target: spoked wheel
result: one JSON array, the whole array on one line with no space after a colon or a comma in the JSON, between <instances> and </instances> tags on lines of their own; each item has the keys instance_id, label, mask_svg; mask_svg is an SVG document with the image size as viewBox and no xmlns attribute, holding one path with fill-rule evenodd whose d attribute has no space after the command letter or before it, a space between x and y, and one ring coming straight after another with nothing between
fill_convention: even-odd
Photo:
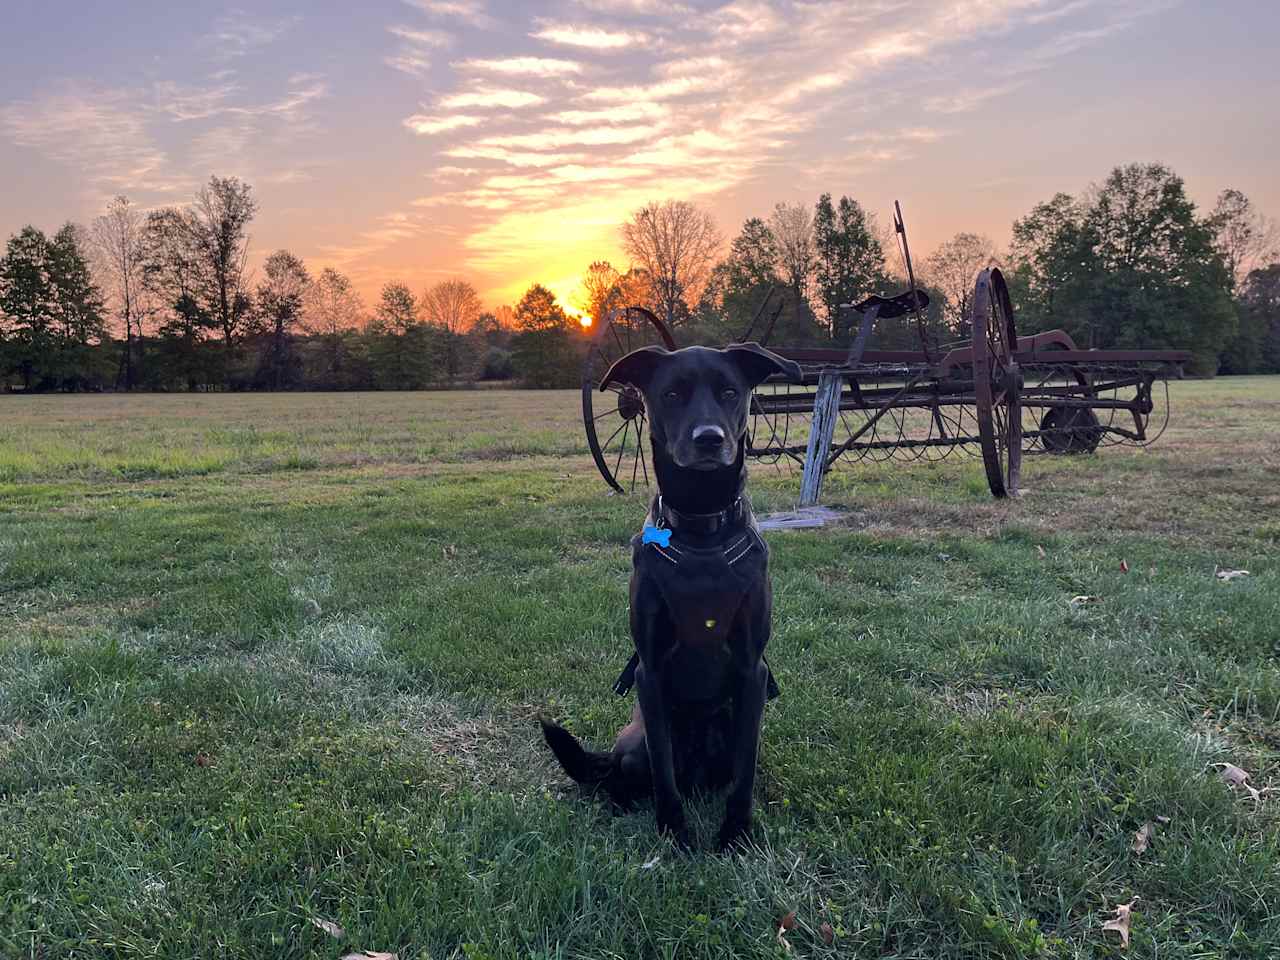
<instances>
[{"instance_id":1,"label":"spoked wheel","mask_svg":"<svg viewBox=\"0 0 1280 960\"><path fill-rule=\"evenodd\" d=\"M997 498L1018 495L1022 449L1021 413L1019 402L1022 375L1013 357L1017 340L1011 304L1003 276L997 268L983 270L978 277L972 311L973 367L975 386L975 406L984 463L991 492Z\"/></svg>"},{"instance_id":2,"label":"spoked wheel","mask_svg":"<svg viewBox=\"0 0 1280 960\"><path fill-rule=\"evenodd\" d=\"M628 384L613 383L603 392L599 391L600 382L612 364L626 354L645 346L658 345L674 351L675 343L663 322L646 308L633 306L616 310L609 314L593 338L584 363L582 378L582 407L587 439L594 461L605 481L619 493L631 492L650 483L645 450L645 438L647 421L642 393Z\"/></svg>"}]
</instances>

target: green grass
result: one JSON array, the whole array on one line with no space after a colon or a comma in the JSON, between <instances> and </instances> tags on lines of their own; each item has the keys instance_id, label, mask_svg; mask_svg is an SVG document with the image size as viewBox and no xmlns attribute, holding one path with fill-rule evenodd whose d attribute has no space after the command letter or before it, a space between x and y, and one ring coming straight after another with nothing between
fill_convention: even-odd
<instances>
[{"instance_id":1,"label":"green grass","mask_svg":"<svg viewBox=\"0 0 1280 960\"><path fill-rule=\"evenodd\" d=\"M1239 763L1260 787L1280 783L1280 444L1280 380L1174 383L1172 428L1155 448L1028 462L1021 501L990 502L977 462L842 467L825 492L850 518L837 529L770 534L776 598L770 658L784 694L766 710L754 852L682 858L655 837L651 811L617 817L570 786L541 748L533 720L544 709L597 745L607 745L630 708L608 688L626 656L627 541L644 513L641 498L609 496L589 463L574 393L0 398L0 957L338 957L357 949L397 951L401 957L783 957L775 920L795 909L794 957L1274 957L1280 950L1280 790L1256 804L1217 778L1211 763ZM750 483L760 513L792 506L799 478L761 466ZM1135 895L1133 941L1127 952L1101 924ZM704 849L715 836L719 799L690 807ZM1145 854L1132 852L1134 831L1157 816L1170 817ZM1214 565L1252 571L1231 584L1214 581ZM341 942L311 925L312 917L342 924Z\"/></svg>"}]
</instances>

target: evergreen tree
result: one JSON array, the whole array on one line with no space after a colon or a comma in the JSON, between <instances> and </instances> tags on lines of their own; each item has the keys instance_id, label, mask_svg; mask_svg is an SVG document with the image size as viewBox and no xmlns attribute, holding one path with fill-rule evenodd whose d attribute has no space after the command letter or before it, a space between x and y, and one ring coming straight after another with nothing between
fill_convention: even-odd
<instances>
[{"instance_id":1,"label":"evergreen tree","mask_svg":"<svg viewBox=\"0 0 1280 960\"><path fill-rule=\"evenodd\" d=\"M842 195L837 206L833 206L830 194L824 193L817 202L814 219L815 276L823 317L833 338L842 342L848 338L850 325L857 315L840 309L843 304L855 304L887 287L888 281L883 250L870 218L856 201Z\"/></svg>"},{"instance_id":2,"label":"evergreen tree","mask_svg":"<svg viewBox=\"0 0 1280 960\"><path fill-rule=\"evenodd\" d=\"M34 388L47 368L47 359L53 353L55 300L49 240L41 230L29 225L8 239L5 256L0 261L0 312L5 324L5 364L7 369L17 375L26 391Z\"/></svg>"},{"instance_id":3,"label":"evergreen tree","mask_svg":"<svg viewBox=\"0 0 1280 960\"><path fill-rule=\"evenodd\" d=\"M69 222L61 228L49 244L49 272L53 293L55 333L55 352L51 360L49 375L59 388L80 389L92 384L101 385L104 371L96 368L96 355L92 348L105 338L102 295L92 279L86 253L86 241L82 231Z\"/></svg>"}]
</instances>

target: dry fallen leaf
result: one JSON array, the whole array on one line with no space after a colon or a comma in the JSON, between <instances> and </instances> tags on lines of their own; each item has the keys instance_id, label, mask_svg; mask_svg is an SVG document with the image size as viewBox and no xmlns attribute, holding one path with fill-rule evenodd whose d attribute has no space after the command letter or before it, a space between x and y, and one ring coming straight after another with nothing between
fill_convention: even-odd
<instances>
[{"instance_id":1,"label":"dry fallen leaf","mask_svg":"<svg viewBox=\"0 0 1280 960\"><path fill-rule=\"evenodd\" d=\"M310 921L314 926L336 938L340 939L345 936L345 932L343 928L335 922L313 917Z\"/></svg>"},{"instance_id":2,"label":"dry fallen leaf","mask_svg":"<svg viewBox=\"0 0 1280 960\"><path fill-rule=\"evenodd\" d=\"M1149 848L1151 838L1154 834L1155 826L1154 822L1146 822L1140 827L1136 833L1132 846L1133 851L1137 854L1141 854Z\"/></svg>"},{"instance_id":3,"label":"dry fallen leaf","mask_svg":"<svg viewBox=\"0 0 1280 960\"><path fill-rule=\"evenodd\" d=\"M1120 562L1120 570L1123 574L1129 572L1129 567L1126 561L1123 558Z\"/></svg>"},{"instance_id":4,"label":"dry fallen leaf","mask_svg":"<svg viewBox=\"0 0 1280 960\"><path fill-rule=\"evenodd\" d=\"M1101 597L1086 595L1080 595L1073 597L1068 604L1074 607L1086 604L1101 602Z\"/></svg>"},{"instance_id":5,"label":"dry fallen leaf","mask_svg":"<svg viewBox=\"0 0 1280 960\"><path fill-rule=\"evenodd\" d=\"M195 765L203 768L212 766L213 760L211 756L203 752L198 752L195 757Z\"/></svg>"},{"instance_id":6,"label":"dry fallen leaf","mask_svg":"<svg viewBox=\"0 0 1280 960\"><path fill-rule=\"evenodd\" d=\"M1229 763L1221 762L1212 765L1222 768L1218 771L1220 776L1229 786L1243 788L1255 802L1261 802L1261 794L1271 792L1272 788L1268 787L1261 789L1254 787L1250 781L1250 774L1236 765Z\"/></svg>"},{"instance_id":7,"label":"dry fallen leaf","mask_svg":"<svg viewBox=\"0 0 1280 960\"><path fill-rule=\"evenodd\" d=\"M445 559L450 560L455 559L457 550L455 545L451 544L442 548L442 552Z\"/></svg>"},{"instance_id":8,"label":"dry fallen leaf","mask_svg":"<svg viewBox=\"0 0 1280 960\"><path fill-rule=\"evenodd\" d=\"M1228 570L1224 569L1220 570L1215 569L1215 575L1218 580L1224 582L1251 575L1248 570Z\"/></svg>"},{"instance_id":9,"label":"dry fallen leaf","mask_svg":"<svg viewBox=\"0 0 1280 960\"><path fill-rule=\"evenodd\" d=\"M662 857L658 854L655 854L651 859L642 864L641 869L644 870L653 870L659 863Z\"/></svg>"},{"instance_id":10,"label":"dry fallen leaf","mask_svg":"<svg viewBox=\"0 0 1280 960\"><path fill-rule=\"evenodd\" d=\"M1127 904L1117 905L1114 909L1115 917L1103 925L1103 931L1110 930L1120 933L1123 947L1128 948L1130 937L1131 910L1133 905L1139 898L1135 897Z\"/></svg>"},{"instance_id":11,"label":"dry fallen leaf","mask_svg":"<svg viewBox=\"0 0 1280 960\"><path fill-rule=\"evenodd\" d=\"M796 923L796 913L794 910L789 912L778 921L776 937L777 942L788 952L792 952L792 946L785 937L785 932L794 928Z\"/></svg>"},{"instance_id":12,"label":"dry fallen leaf","mask_svg":"<svg viewBox=\"0 0 1280 960\"><path fill-rule=\"evenodd\" d=\"M1046 559L1046 552L1042 545L1036 545L1037 552L1040 559Z\"/></svg>"},{"instance_id":13,"label":"dry fallen leaf","mask_svg":"<svg viewBox=\"0 0 1280 960\"><path fill-rule=\"evenodd\" d=\"M359 953L353 953L345 955L341 960L398 960L398 954L387 952L364 951Z\"/></svg>"},{"instance_id":14,"label":"dry fallen leaf","mask_svg":"<svg viewBox=\"0 0 1280 960\"><path fill-rule=\"evenodd\" d=\"M819 932L825 944L831 946L834 942L834 931L829 923L824 922L820 925Z\"/></svg>"}]
</instances>

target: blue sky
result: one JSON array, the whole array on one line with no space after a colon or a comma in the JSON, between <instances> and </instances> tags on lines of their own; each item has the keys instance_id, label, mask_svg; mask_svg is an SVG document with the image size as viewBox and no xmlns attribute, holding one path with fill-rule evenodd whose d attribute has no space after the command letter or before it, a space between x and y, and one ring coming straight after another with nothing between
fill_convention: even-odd
<instances>
[{"instance_id":1,"label":"blue sky","mask_svg":"<svg viewBox=\"0 0 1280 960\"><path fill-rule=\"evenodd\" d=\"M1278 3L1067 0L945 0L846 2L763 0L579 0L514 4L469 0L390 0L360 4L280 2L235 5L152 3L9 3L0 80L0 231L90 218L117 192L148 206L184 201L212 172L251 181L262 205L253 240L259 255L288 246L317 268L331 264L351 274L368 297L387 279L403 279L416 289L449 275L471 278L492 303L510 302L534 279L569 297L586 263L603 257L623 266L616 225L646 200L682 196L709 207L727 236L780 201L810 203L823 191L854 196L886 222L894 198L902 200L920 254L961 229L986 233L1003 245L1013 219L1056 191L1079 192L1119 163L1162 160L1180 173L1202 206L1228 185L1244 190L1264 212L1280 216Z\"/></svg>"}]
</instances>

